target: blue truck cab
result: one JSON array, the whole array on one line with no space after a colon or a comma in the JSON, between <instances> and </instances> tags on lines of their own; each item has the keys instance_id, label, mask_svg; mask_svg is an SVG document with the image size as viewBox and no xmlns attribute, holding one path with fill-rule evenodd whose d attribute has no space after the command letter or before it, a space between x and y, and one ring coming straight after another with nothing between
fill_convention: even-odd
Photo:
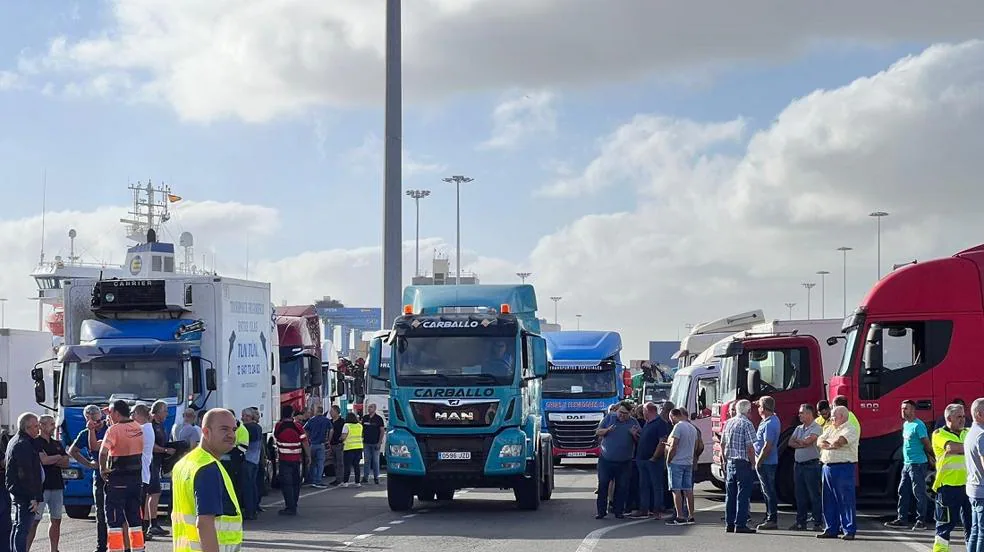
<instances>
[{"instance_id":1,"label":"blue truck cab","mask_svg":"<svg viewBox=\"0 0 984 552\"><path fill-rule=\"evenodd\" d=\"M404 314L396 319L389 334L372 339L367 368L370 377L389 382L389 413L385 452L388 469L387 496L390 508L395 511L411 510L415 496L424 501L453 499L455 490L467 487L513 489L519 509L534 510L551 497L554 485L551 436L542 427L540 382L547 374L546 345L539 333L536 297L532 285L463 285L459 286L411 286L404 289ZM388 356L388 367L379 361Z\"/></svg>"},{"instance_id":2,"label":"blue truck cab","mask_svg":"<svg viewBox=\"0 0 984 552\"><path fill-rule=\"evenodd\" d=\"M562 331L543 333L547 346L548 375L542 385L542 402L543 422L553 439L553 465L559 465L563 458L596 458L601 454L595 431L611 405L618 403L625 395L626 368L621 363L620 355L622 344L619 332L611 331Z\"/></svg>"}]
</instances>

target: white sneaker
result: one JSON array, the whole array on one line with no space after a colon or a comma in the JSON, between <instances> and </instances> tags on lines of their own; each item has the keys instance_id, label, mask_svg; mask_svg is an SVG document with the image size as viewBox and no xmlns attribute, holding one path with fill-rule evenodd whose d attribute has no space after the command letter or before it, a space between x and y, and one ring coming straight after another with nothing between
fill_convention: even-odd
<instances>
[{"instance_id":1,"label":"white sneaker","mask_svg":"<svg viewBox=\"0 0 984 552\"><path fill-rule=\"evenodd\" d=\"M357 488L361 488L362 486L362 484L360 483L356 483L354 486Z\"/></svg>"},{"instance_id":2,"label":"white sneaker","mask_svg":"<svg viewBox=\"0 0 984 552\"><path fill-rule=\"evenodd\" d=\"M340 484L339 487L346 488L350 486L350 483L346 482L344 482Z\"/></svg>"}]
</instances>

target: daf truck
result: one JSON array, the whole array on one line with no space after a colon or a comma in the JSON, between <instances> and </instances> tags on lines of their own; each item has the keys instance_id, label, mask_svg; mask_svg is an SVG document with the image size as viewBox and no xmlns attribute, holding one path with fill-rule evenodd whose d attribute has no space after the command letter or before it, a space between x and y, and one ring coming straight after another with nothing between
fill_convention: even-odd
<instances>
[{"instance_id":1,"label":"daf truck","mask_svg":"<svg viewBox=\"0 0 984 552\"><path fill-rule=\"evenodd\" d=\"M563 458L597 458L600 454L600 447L595 431L611 405L618 403L624 396L623 380L628 370L621 362L622 341L619 333L611 331L561 331L542 333L546 342L548 373L542 384L542 400L543 422L553 439L553 465L560 465Z\"/></svg>"},{"instance_id":2,"label":"daf truck","mask_svg":"<svg viewBox=\"0 0 984 552\"><path fill-rule=\"evenodd\" d=\"M716 478L724 481L724 468L721 459L720 436L728 417L731 405L742 399L754 401L766 395L774 397L781 426L781 431L778 445L779 463L777 475L777 489L780 500L792 504L794 499L793 466L794 450L786 446L793 430L799 424L798 411L801 404L815 404L826 396L826 377L835 370L843 347L830 347L825 344L828 338L840 334L840 321L836 319L814 319L810 320L778 320L756 326L716 345L715 356L720 359L719 399L711 408L711 421L714 438L712 469ZM760 419L757 409L753 408L749 417L757 427Z\"/></svg>"},{"instance_id":3,"label":"daf truck","mask_svg":"<svg viewBox=\"0 0 984 552\"><path fill-rule=\"evenodd\" d=\"M512 489L519 509L535 510L552 495L554 484L552 437L541 424L541 384L548 373L546 343L540 334L535 291L531 285L451 285L447 286L408 286L403 295L404 310L385 337L375 337L370 345L368 376L389 381L389 427L386 434L387 500L392 511L411 510L415 496L422 500L451 500L457 489L468 487ZM389 348L390 364L384 372L382 347Z\"/></svg>"},{"instance_id":4,"label":"daf truck","mask_svg":"<svg viewBox=\"0 0 984 552\"><path fill-rule=\"evenodd\" d=\"M98 280L65 280L65 345L60 348L57 359L61 367L61 381L48 401L44 373L39 367L32 370L37 403L58 412L58 425L64 437L73 438L85 427L83 408L91 403L106 408L115 400L150 403L162 399L168 406L168 416L164 426L167 433L176 418L187 406L196 410L227 408L238 414L247 406L260 409L263 432L268 434L279 415L279 374L278 337L273 316L269 284L211 276L172 276L165 278L137 278ZM87 517L93 504L92 470L73 461L66 472L65 505L70 517ZM169 504L170 479L163 476L161 506ZM131 261L131 265L139 276L140 265Z\"/></svg>"}]
</instances>

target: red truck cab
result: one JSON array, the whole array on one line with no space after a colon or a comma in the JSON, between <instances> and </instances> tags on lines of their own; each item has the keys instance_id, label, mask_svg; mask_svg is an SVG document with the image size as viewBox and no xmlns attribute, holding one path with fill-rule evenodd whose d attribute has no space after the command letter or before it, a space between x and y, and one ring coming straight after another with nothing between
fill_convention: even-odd
<instances>
[{"instance_id":1,"label":"red truck cab","mask_svg":"<svg viewBox=\"0 0 984 552\"><path fill-rule=\"evenodd\" d=\"M292 405L296 412L305 412L313 395L321 397L320 388L324 378L321 355L321 338L320 321L315 306L283 306L275 309L279 337L280 361L280 379L281 405Z\"/></svg>"},{"instance_id":2,"label":"red truck cab","mask_svg":"<svg viewBox=\"0 0 984 552\"><path fill-rule=\"evenodd\" d=\"M890 496L896 493L902 460L900 405L903 400L914 400L917 414L931 432L949 402L961 397L967 404L984 395L984 369L979 367L984 351L984 244L950 257L907 265L888 274L875 284L856 311L844 320L845 350L840 367L830 380L829 396L845 395L861 426L862 432L859 447L860 495Z\"/></svg>"},{"instance_id":3,"label":"red truck cab","mask_svg":"<svg viewBox=\"0 0 984 552\"><path fill-rule=\"evenodd\" d=\"M793 462L794 450L786 445L795 427L799 425L798 412L803 403L815 404L824 397L825 382L823 377L821 344L812 336L792 333L763 336L734 337L730 342L718 343L713 355L721 359L719 387L720 402L713 404L711 409L713 441L712 469L715 476L724 479L721 444L721 433L732 406L743 398L754 402L766 395L774 397L781 428L778 446L779 462L777 477L777 488L780 500L791 503L794 499ZM760 420L758 409L753 405L749 417L757 427Z\"/></svg>"}]
</instances>

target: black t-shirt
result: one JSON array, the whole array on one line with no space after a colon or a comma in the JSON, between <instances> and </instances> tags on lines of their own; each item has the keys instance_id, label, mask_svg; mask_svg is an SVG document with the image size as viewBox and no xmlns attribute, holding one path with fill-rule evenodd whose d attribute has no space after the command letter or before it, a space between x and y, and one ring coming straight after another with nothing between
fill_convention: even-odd
<instances>
[{"instance_id":1,"label":"black t-shirt","mask_svg":"<svg viewBox=\"0 0 984 552\"><path fill-rule=\"evenodd\" d=\"M152 425L154 431L155 441L155 445L164 448L167 444L167 436L162 424L153 420ZM166 456L164 453L153 453L152 461L160 465Z\"/></svg>"},{"instance_id":2,"label":"black t-shirt","mask_svg":"<svg viewBox=\"0 0 984 552\"><path fill-rule=\"evenodd\" d=\"M375 445L379 443L383 427L384 427L385 423L382 417L377 414L370 415L365 415L362 417L363 433L363 443L369 445Z\"/></svg>"},{"instance_id":3,"label":"black t-shirt","mask_svg":"<svg viewBox=\"0 0 984 552\"><path fill-rule=\"evenodd\" d=\"M332 427L333 433L330 442L331 445L336 445L341 443L342 431L345 423L343 418L341 416L332 422Z\"/></svg>"},{"instance_id":4,"label":"black t-shirt","mask_svg":"<svg viewBox=\"0 0 984 552\"><path fill-rule=\"evenodd\" d=\"M64 482L62 476L61 468L56 465L42 465L45 476L43 486L43 490L60 490L64 489ZM42 452L49 456L67 455L65 449L61 442L56 439L47 440L41 437L37 437L34 442L38 453Z\"/></svg>"}]
</instances>

